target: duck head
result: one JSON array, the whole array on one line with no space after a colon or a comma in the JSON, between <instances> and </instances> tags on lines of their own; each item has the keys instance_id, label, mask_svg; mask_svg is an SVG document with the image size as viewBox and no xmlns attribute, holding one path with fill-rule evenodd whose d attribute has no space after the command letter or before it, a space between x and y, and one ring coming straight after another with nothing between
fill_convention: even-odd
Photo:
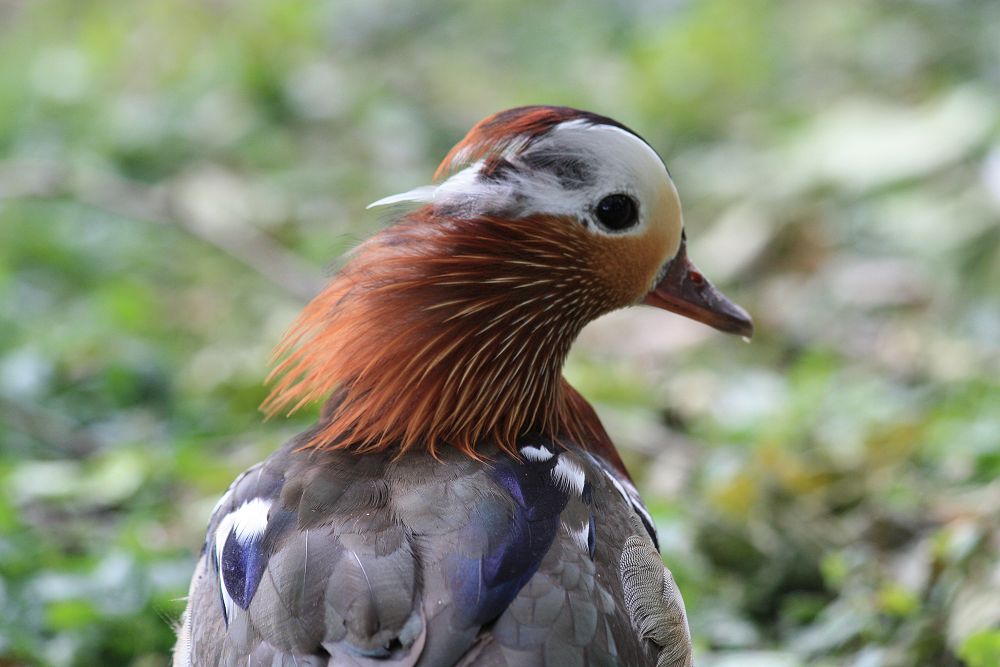
<instances>
[{"instance_id":1,"label":"duck head","mask_svg":"<svg viewBox=\"0 0 1000 667\"><path fill-rule=\"evenodd\" d=\"M678 313L727 332L750 336L753 326L747 313L715 289L687 258L680 199L663 161L641 137L612 119L569 108L536 106L511 109L482 120L451 150L437 170L434 184L380 200L372 206L407 204L413 210L359 246L325 290L310 303L279 346L274 388L263 407L267 412L293 411L314 400L332 396L309 446L372 451L453 446L473 456L485 440L513 453L517 438L529 431L587 446L589 442L611 446L593 411L560 376L569 347L585 324L610 311L643 303Z\"/></svg>"}]
</instances>

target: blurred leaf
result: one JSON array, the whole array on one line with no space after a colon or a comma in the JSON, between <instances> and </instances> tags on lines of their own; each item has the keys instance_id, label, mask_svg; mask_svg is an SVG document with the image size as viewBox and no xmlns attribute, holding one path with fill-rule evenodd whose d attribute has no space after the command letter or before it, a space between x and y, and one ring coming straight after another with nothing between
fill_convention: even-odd
<instances>
[{"instance_id":1,"label":"blurred leaf","mask_svg":"<svg viewBox=\"0 0 1000 667\"><path fill-rule=\"evenodd\" d=\"M55 602L49 605L47 609L47 623L54 631L62 632L79 629L93 624L99 620L100 615L97 609L87 600L75 599Z\"/></svg>"},{"instance_id":2,"label":"blurred leaf","mask_svg":"<svg viewBox=\"0 0 1000 667\"><path fill-rule=\"evenodd\" d=\"M966 663L967 667L993 667L1000 663L1000 630L989 630L973 634L965 640L959 649L959 656Z\"/></svg>"},{"instance_id":3,"label":"blurred leaf","mask_svg":"<svg viewBox=\"0 0 1000 667\"><path fill-rule=\"evenodd\" d=\"M878 593L879 606L884 612L893 616L905 617L913 614L919 609L919 600L913 592L897 585L887 584L882 587Z\"/></svg>"}]
</instances>

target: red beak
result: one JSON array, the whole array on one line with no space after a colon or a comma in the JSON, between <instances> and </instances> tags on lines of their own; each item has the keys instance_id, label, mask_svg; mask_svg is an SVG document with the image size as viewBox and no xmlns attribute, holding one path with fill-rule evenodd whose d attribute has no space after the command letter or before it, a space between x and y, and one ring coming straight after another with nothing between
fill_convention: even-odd
<instances>
[{"instance_id":1,"label":"red beak","mask_svg":"<svg viewBox=\"0 0 1000 667\"><path fill-rule=\"evenodd\" d=\"M670 311L703 323L723 332L737 334L749 338L753 333L753 323L748 313L741 307L734 303L718 290L704 277L686 256L686 239L682 237L680 248L669 264L667 272L657 285L644 298L643 303Z\"/></svg>"}]
</instances>

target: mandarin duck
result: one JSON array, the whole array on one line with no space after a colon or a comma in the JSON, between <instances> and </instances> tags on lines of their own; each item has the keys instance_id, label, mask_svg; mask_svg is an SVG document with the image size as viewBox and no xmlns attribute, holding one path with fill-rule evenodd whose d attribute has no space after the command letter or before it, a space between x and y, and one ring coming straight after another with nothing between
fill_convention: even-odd
<instances>
[{"instance_id":1,"label":"mandarin duck","mask_svg":"<svg viewBox=\"0 0 1000 667\"><path fill-rule=\"evenodd\" d=\"M329 284L305 309L280 345L266 412L290 411L325 398L317 424L238 477L213 510L175 646L174 665L445 666L692 665L691 643L683 601L660 557L654 524L595 410L563 379L561 369L574 338L589 321L618 308L650 304L747 337L753 332L749 315L715 289L687 258L679 197L662 159L638 134L610 118L569 108L537 106L510 109L482 120L446 155L431 185L380 200L373 205L409 205L393 223L360 245Z\"/></svg>"}]
</instances>

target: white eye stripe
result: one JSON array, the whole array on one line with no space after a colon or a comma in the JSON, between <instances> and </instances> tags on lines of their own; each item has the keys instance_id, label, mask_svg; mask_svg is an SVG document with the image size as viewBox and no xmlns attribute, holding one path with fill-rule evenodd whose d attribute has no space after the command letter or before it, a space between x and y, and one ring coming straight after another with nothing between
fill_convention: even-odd
<instances>
[{"instance_id":1,"label":"white eye stripe","mask_svg":"<svg viewBox=\"0 0 1000 667\"><path fill-rule=\"evenodd\" d=\"M405 203L425 203L433 201L439 186L429 185L424 185L405 192L384 197L369 204L366 209Z\"/></svg>"},{"instance_id":2,"label":"white eye stripe","mask_svg":"<svg viewBox=\"0 0 1000 667\"><path fill-rule=\"evenodd\" d=\"M481 159L454 174L439 185L423 186L378 200L368 207L398 204L436 204L459 216L496 215L520 217L538 214L576 218L593 233L601 235L638 234L646 227L649 205L671 178L658 155L645 142L629 132L610 125L596 125L584 120L574 120L557 126L519 155L510 149L503 154L516 168L504 171L503 178L482 177L488 160ZM618 193L627 194L635 200L638 210L638 223L626 229L608 231L594 218L593 209L605 196ZM587 173L586 179L563 178L549 161L543 160L536 166L531 165L531 156L557 157Z\"/></svg>"}]
</instances>

